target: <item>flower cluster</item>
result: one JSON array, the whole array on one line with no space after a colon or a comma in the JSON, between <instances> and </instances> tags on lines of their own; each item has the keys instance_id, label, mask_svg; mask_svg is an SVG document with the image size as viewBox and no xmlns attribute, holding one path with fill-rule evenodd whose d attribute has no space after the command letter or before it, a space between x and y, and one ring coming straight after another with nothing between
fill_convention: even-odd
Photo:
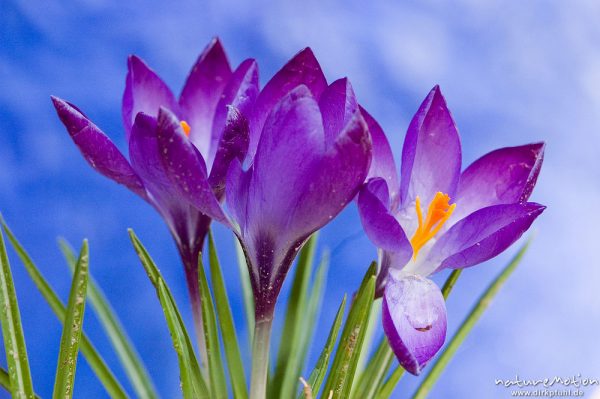
<instances>
[{"instance_id":1,"label":"flower cluster","mask_svg":"<svg viewBox=\"0 0 600 399\"><path fill-rule=\"evenodd\" d=\"M544 144L535 144L500 149L483 156L461 172L461 148L457 129L438 86L429 93L411 122L404 142L400 174L382 128L359 104L347 78L328 83L310 48L299 52L260 89L257 63L249 58L232 71L219 40L212 41L196 62L178 99L152 70L136 56L130 56L122 112L129 153L129 161L111 140L75 106L53 96L57 113L87 161L100 173L129 188L153 206L163 216L175 240L186 269L192 301L198 300L197 271L198 256L212 219L229 227L238 238L245 254L253 287L257 323L271 320L277 297L293 260L308 237L328 223L356 198L364 230L380 253L377 295L383 296L383 327L391 347L405 370L417 375L444 343L446 331L446 310L441 291L426 277L441 270L471 267L497 255L519 239L545 207L528 201L542 164Z\"/></svg>"}]
</instances>

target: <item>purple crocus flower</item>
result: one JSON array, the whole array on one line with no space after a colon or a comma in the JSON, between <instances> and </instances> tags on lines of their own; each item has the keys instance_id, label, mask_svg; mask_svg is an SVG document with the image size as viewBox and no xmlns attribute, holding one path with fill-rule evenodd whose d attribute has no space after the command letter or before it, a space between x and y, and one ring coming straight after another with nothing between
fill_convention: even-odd
<instances>
[{"instance_id":1,"label":"purple crocus flower","mask_svg":"<svg viewBox=\"0 0 600 399\"><path fill-rule=\"evenodd\" d=\"M185 137L175 115L165 112L158 122L166 127L158 139L161 156L172 181L178 183L180 193L204 213L226 224L234 231L245 253L254 294L256 319L253 350L253 362L250 398L265 398L269 345L274 307L284 279L299 250L311 234L332 220L357 194L368 173L371 157L371 140L366 122L356 101L350 84L345 78L328 85L318 63L310 49L305 49L292 58L263 88L254 102L244 109L234 105L229 108L225 131L248 137L248 154L244 162L239 158L233 159L226 175L226 211L205 201L206 191L201 184L202 161L197 151Z\"/></svg>"},{"instance_id":2,"label":"purple crocus flower","mask_svg":"<svg viewBox=\"0 0 600 399\"><path fill-rule=\"evenodd\" d=\"M478 159L461 173L461 148L457 128L437 85L429 94L410 123L403 147L400 177L397 176L389 146L382 142L379 147L374 147L374 163L378 169L371 169L370 178L359 193L358 205L362 223L369 238L380 249L381 263L377 292L383 296L382 322L387 338L401 365L412 374L418 375L443 344L446 333L446 314L445 301L439 288L427 277L441 270L471 267L498 255L518 239L544 210L544 206L527 201L535 185L543 160L544 143L539 143L495 150ZM376 125L370 129L374 137L384 137L372 132L382 130Z\"/></svg>"},{"instance_id":3,"label":"purple crocus flower","mask_svg":"<svg viewBox=\"0 0 600 399\"><path fill-rule=\"evenodd\" d=\"M311 234L333 219L356 195L367 175L371 158L371 142L367 124L361 113L348 79L340 79L328 85L316 58L310 49L305 49L292 58L261 90L255 102L244 109L235 104L229 108L225 130L249 138L248 154L244 162L238 157L232 161L226 177L226 194L227 212L216 206L209 209L204 199L205 191L197 183L203 180L199 173L202 161L189 141L185 139L182 129L173 114L165 115L162 122L173 127L163 136L159 136L160 153L171 177L179 185L180 193L203 212L231 227L240 241L247 258L254 292L257 319L270 318L284 278L298 251Z\"/></svg>"},{"instance_id":4,"label":"purple crocus flower","mask_svg":"<svg viewBox=\"0 0 600 399\"><path fill-rule=\"evenodd\" d=\"M130 56L128 60L128 71L123 99L122 114L129 150L129 161L107 136L74 105L55 97L51 97L58 115L85 158L93 168L105 176L127 187L154 207L164 218L175 240L184 265L197 326L201 328L197 271L199 254L211 222L210 214L201 212L184 197L180 195L163 163L158 144L159 138L170 134L173 126L169 123L177 119L176 128L182 132L182 137L198 155L197 170L180 172L194 174L198 188L204 192L197 200L206 202L206 207L219 208L219 201L223 198L225 174L232 159L245 157L249 137L243 132L224 130L228 105L233 105L243 110L257 95L257 66L253 60L245 60L236 70L232 71L219 39L214 39L200 56L190 73L178 100L161 78L136 56Z\"/></svg>"}]
</instances>

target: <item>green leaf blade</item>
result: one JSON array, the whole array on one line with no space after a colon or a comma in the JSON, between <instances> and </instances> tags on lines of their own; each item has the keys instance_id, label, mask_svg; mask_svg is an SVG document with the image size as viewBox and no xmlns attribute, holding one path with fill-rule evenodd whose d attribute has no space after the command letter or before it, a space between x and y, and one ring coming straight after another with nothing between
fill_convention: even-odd
<instances>
[{"instance_id":1,"label":"green leaf blade","mask_svg":"<svg viewBox=\"0 0 600 399\"><path fill-rule=\"evenodd\" d=\"M311 374L307 383L310 387L310 389L316 399L323 381L328 369L330 359L341 328L344 314L347 297L344 295L342 302L339 307L324 347ZM298 399L304 398L302 392L298 397Z\"/></svg>"},{"instance_id":2,"label":"green leaf blade","mask_svg":"<svg viewBox=\"0 0 600 399\"><path fill-rule=\"evenodd\" d=\"M329 257L326 252L322 258L316 273L316 277L310 292L302 321L298 327L300 334L300 340L297 348L293 350L289 359L289 364L281 386L281 397L293 397L294 393L297 389L297 383L306 362L310 349L310 344L315 331L319 313L324 294L329 266Z\"/></svg>"},{"instance_id":3,"label":"green leaf blade","mask_svg":"<svg viewBox=\"0 0 600 399\"><path fill-rule=\"evenodd\" d=\"M290 362L290 360L299 349L304 331L303 324L306 313L308 291L313 261L316 250L317 240L317 234L313 234L300 251L286 310L286 315L281 335L286 339L281 339L276 361L275 372L272 380L273 384L271 387L272 397L290 397L296 384L299 375L295 362Z\"/></svg>"},{"instance_id":4,"label":"green leaf blade","mask_svg":"<svg viewBox=\"0 0 600 399\"><path fill-rule=\"evenodd\" d=\"M132 342L128 336L120 320L103 292L90 273L88 284L88 299L94 310L114 349L137 395L142 398L155 399L158 395L146 368L143 363ZM59 246L72 272L74 270L76 262L75 256L71 247L65 240L59 239Z\"/></svg>"},{"instance_id":5,"label":"green leaf blade","mask_svg":"<svg viewBox=\"0 0 600 399\"><path fill-rule=\"evenodd\" d=\"M5 349L7 359L9 382L12 389L13 397L20 399L27 399L34 398L34 393L26 347L15 288L13 282L12 275L4 241L3 235L0 231L0 318Z\"/></svg>"},{"instance_id":6,"label":"green leaf blade","mask_svg":"<svg viewBox=\"0 0 600 399\"><path fill-rule=\"evenodd\" d=\"M255 321L254 308L255 307L249 272L244 252L239 242L236 238L234 241L236 252L237 261L244 300L244 306L247 326L249 343L252 347Z\"/></svg>"},{"instance_id":7,"label":"green leaf blade","mask_svg":"<svg viewBox=\"0 0 600 399\"><path fill-rule=\"evenodd\" d=\"M233 394L235 399L247 399L246 378L234 322L228 297L212 233L209 233L209 263L215 299L216 308L221 330L228 367Z\"/></svg>"},{"instance_id":8,"label":"green leaf blade","mask_svg":"<svg viewBox=\"0 0 600 399\"><path fill-rule=\"evenodd\" d=\"M162 308L177 356L179 365L182 390L185 399L209 398L210 393L206 383L203 378L188 334L176 304L158 268L141 242L135 234L133 230L129 229L129 234L135 250L144 268L156 290L158 298Z\"/></svg>"},{"instance_id":9,"label":"green leaf blade","mask_svg":"<svg viewBox=\"0 0 600 399\"><path fill-rule=\"evenodd\" d=\"M66 316L62 333L54 389L53 398L58 399L65 399L72 398L77 361L77 356L79 352L80 341L82 333L87 295L88 269L89 264L88 243L85 239L74 271L73 278L66 311Z\"/></svg>"},{"instance_id":10,"label":"green leaf blade","mask_svg":"<svg viewBox=\"0 0 600 399\"><path fill-rule=\"evenodd\" d=\"M63 325L66 315L66 309L62 302L41 273L31 258L6 224L2 222L3 229L33 282L59 320ZM103 359L99 354L89 339L84 332L81 342L81 350L88 363L111 398L124 399L128 397L123 388Z\"/></svg>"},{"instance_id":11,"label":"green leaf blade","mask_svg":"<svg viewBox=\"0 0 600 399\"><path fill-rule=\"evenodd\" d=\"M367 272L357 293L348 315L336 353L330 374L326 384L325 393L333 391L333 398L336 399L348 398L351 390L355 373L365 336L374 299L376 274L376 270L377 264L373 262Z\"/></svg>"},{"instance_id":12,"label":"green leaf blade","mask_svg":"<svg viewBox=\"0 0 600 399\"><path fill-rule=\"evenodd\" d=\"M200 291L202 311L202 318L204 326L205 337L208 359L208 373L210 380L211 397L220 399L227 397L227 386L221 357L220 346L215 309L205 272L202 257L199 257L198 275Z\"/></svg>"},{"instance_id":13,"label":"green leaf blade","mask_svg":"<svg viewBox=\"0 0 600 399\"><path fill-rule=\"evenodd\" d=\"M353 395L354 398L359 399L368 399L373 398L388 372L394 356L386 337L382 337L378 346L374 354L368 363L364 371L360 376L357 386L356 391Z\"/></svg>"}]
</instances>

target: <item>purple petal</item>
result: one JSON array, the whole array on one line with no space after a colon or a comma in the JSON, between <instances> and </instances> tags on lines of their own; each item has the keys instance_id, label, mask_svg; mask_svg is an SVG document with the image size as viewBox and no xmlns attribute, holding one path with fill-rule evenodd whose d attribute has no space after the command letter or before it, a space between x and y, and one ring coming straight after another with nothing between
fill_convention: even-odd
<instances>
[{"instance_id":1,"label":"purple petal","mask_svg":"<svg viewBox=\"0 0 600 399\"><path fill-rule=\"evenodd\" d=\"M154 202L160 206L163 212L169 207L171 200L176 194L174 189L166 174L159 155L159 151L157 141L157 127L156 118L142 113L138 113L131 131L131 135L129 145L129 155L132 167L144 183Z\"/></svg>"},{"instance_id":2,"label":"purple petal","mask_svg":"<svg viewBox=\"0 0 600 399\"><path fill-rule=\"evenodd\" d=\"M382 290L386 283L390 268L398 270L402 269L410 259L413 253L412 247L403 229L390 210L390 198L387 183L383 178L372 178L362 188L359 194L357 204L362 224L366 234L377 248L383 250L377 281L376 296L381 296Z\"/></svg>"},{"instance_id":3,"label":"purple petal","mask_svg":"<svg viewBox=\"0 0 600 399\"><path fill-rule=\"evenodd\" d=\"M258 68L255 60L245 60L234 73L228 85L225 89L217 107L212 128L212 142L210 146L210 153L207 162L211 171L211 176L214 174L218 175L220 179L224 178L232 156L238 156L245 157L248 145L249 135L249 130L229 129L229 135L224 134L230 111L229 106L233 106L243 114L247 113L249 107L252 106L258 94ZM242 137L230 136L234 132L242 133ZM239 145L240 141L245 143L241 148ZM236 152L243 149L243 153ZM220 181L217 183L221 184L224 182Z\"/></svg>"},{"instance_id":4,"label":"purple petal","mask_svg":"<svg viewBox=\"0 0 600 399\"><path fill-rule=\"evenodd\" d=\"M399 362L407 371L415 375L419 375L427 363L438 351L444 343L447 329L446 308L444 299L440 290L433 282L418 275L408 275L401 278L390 277L385 288L382 306L382 319L383 327L389 343Z\"/></svg>"},{"instance_id":5,"label":"purple petal","mask_svg":"<svg viewBox=\"0 0 600 399\"><path fill-rule=\"evenodd\" d=\"M502 148L488 153L471 164L461 175L456 198L457 207L453 217L458 220L478 209L494 205L527 201L535 185L543 160L545 143L536 143L522 146Z\"/></svg>"},{"instance_id":6,"label":"purple petal","mask_svg":"<svg viewBox=\"0 0 600 399\"><path fill-rule=\"evenodd\" d=\"M190 139L198 149L203 156L208 157L211 140L212 125L217 105L232 73L221 42L215 38L207 46L194 65L187 79L179 99L179 103L182 113L182 118L191 126Z\"/></svg>"},{"instance_id":7,"label":"purple petal","mask_svg":"<svg viewBox=\"0 0 600 399\"><path fill-rule=\"evenodd\" d=\"M356 112L358 108L358 104L355 97L352 87L348 79L344 78L334 82L325 89L319 100L319 105L322 116L325 134L325 141L327 146L334 142L339 134Z\"/></svg>"},{"instance_id":8,"label":"purple petal","mask_svg":"<svg viewBox=\"0 0 600 399\"><path fill-rule=\"evenodd\" d=\"M196 270L193 261L197 259L197 255L201 248L210 224L210 218L198 211L186 198L181 195L177 188L170 180L160 155L157 138L161 128L161 112L159 109L159 119L141 113L137 116L131 133L130 146L130 156L133 167L144 181L154 204L165 220L171 231L186 265L186 269Z\"/></svg>"},{"instance_id":9,"label":"purple petal","mask_svg":"<svg viewBox=\"0 0 600 399\"><path fill-rule=\"evenodd\" d=\"M249 139L249 129L247 120L236 107L230 106L230 110L227 119L228 119L223 133L212 169L210 174L209 181L217 198L220 199L224 193L226 176L230 164L234 159L238 159L241 163L243 161L247 151Z\"/></svg>"},{"instance_id":10,"label":"purple petal","mask_svg":"<svg viewBox=\"0 0 600 399\"><path fill-rule=\"evenodd\" d=\"M454 225L445 233L439 239L432 248L425 263L439 266L437 270L448 268L452 269L469 267L485 261L499 254L520 238L533 222L544 210L545 206L534 203L517 203L490 206L474 212Z\"/></svg>"},{"instance_id":11,"label":"purple petal","mask_svg":"<svg viewBox=\"0 0 600 399\"><path fill-rule=\"evenodd\" d=\"M404 231L399 223L390 211L390 201L388 189L386 181L381 178L374 178L363 186L358 197L358 205L359 213L364 230L367 235L378 249L403 255L398 260L401 264L394 266L400 268L409 261L413 253L411 245Z\"/></svg>"},{"instance_id":12,"label":"purple petal","mask_svg":"<svg viewBox=\"0 0 600 399\"><path fill-rule=\"evenodd\" d=\"M297 189L301 186L296 186L296 203L290 209L291 213L289 227L292 231L311 233L322 227L337 215L357 194L367 175L371 159L371 142L366 123L358 110L339 135L334 143L328 148L320 161L308 169L307 180L302 190Z\"/></svg>"},{"instance_id":13,"label":"purple petal","mask_svg":"<svg viewBox=\"0 0 600 399\"><path fill-rule=\"evenodd\" d=\"M261 226L270 230L273 234L277 235L284 231L291 212L295 207L313 178L311 165L318 163L325 150L323 129L321 117L317 103L306 86L299 86L285 97L272 112L265 123L254 162L252 186L248 206L249 220L262 221Z\"/></svg>"},{"instance_id":14,"label":"purple petal","mask_svg":"<svg viewBox=\"0 0 600 399\"><path fill-rule=\"evenodd\" d=\"M252 159L256 151L263 126L269 114L276 104L293 89L300 85L305 85L315 98L319 98L327 85L326 80L319 64L310 48L306 48L293 57L282 69L278 71L262 90L258 98L253 112L250 117L251 134L249 152L248 156Z\"/></svg>"},{"instance_id":15,"label":"purple petal","mask_svg":"<svg viewBox=\"0 0 600 399\"><path fill-rule=\"evenodd\" d=\"M421 197L421 203L428 204L437 192L443 192L453 198L459 180L461 165L461 147L457 129L438 85L431 90L410 123L405 140L402 154L400 192L401 203L406 206L412 203L417 195Z\"/></svg>"},{"instance_id":16,"label":"purple petal","mask_svg":"<svg viewBox=\"0 0 600 399\"><path fill-rule=\"evenodd\" d=\"M129 140L133 124L138 113L142 112L148 115L156 116L158 111L159 107L164 106L176 111L178 108L177 103L171 91L158 75L145 64L141 59L134 55L128 58L128 73L126 79L126 88L123 96L122 109L122 115L127 139Z\"/></svg>"},{"instance_id":17,"label":"purple petal","mask_svg":"<svg viewBox=\"0 0 600 399\"><path fill-rule=\"evenodd\" d=\"M386 180L391 200L391 209L395 210L397 206L399 186L397 169L393 154L389 143L382 129L375 119L365 110L361 107L361 112L368 126L372 141L373 149L372 148L373 156L368 176L367 178L380 177Z\"/></svg>"},{"instance_id":18,"label":"purple petal","mask_svg":"<svg viewBox=\"0 0 600 399\"><path fill-rule=\"evenodd\" d=\"M207 173L203 158L197 149L186 136L176 116L166 108L160 108L157 124L157 143L161 160L165 175L169 180L173 190L192 204L202 213L226 224L226 218L208 181Z\"/></svg>"},{"instance_id":19,"label":"purple petal","mask_svg":"<svg viewBox=\"0 0 600 399\"><path fill-rule=\"evenodd\" d=\"M246 231L248 211L247 212L248 198L250 190L250 183L252 176L252 170L244 171L240 160L234 159L231 163L227 174L225 187L226 191L225 199L229 213L238 226L237 231Z\"/></svg>"},{"instance_id":20,"label":"purple petal","mask_svg":"<svg viewBox=\"0 0 600 399\"><path fill-rule=\"evenodd\" d=\"M63 100L56 97L51 97L55 108L59 117L82 154L91 166L100 173L116 182L124 185L143 198L147 200L147 196L144 185L127 160L109 138L78 109L73 105Z\"/></svg>"}]
</instances>

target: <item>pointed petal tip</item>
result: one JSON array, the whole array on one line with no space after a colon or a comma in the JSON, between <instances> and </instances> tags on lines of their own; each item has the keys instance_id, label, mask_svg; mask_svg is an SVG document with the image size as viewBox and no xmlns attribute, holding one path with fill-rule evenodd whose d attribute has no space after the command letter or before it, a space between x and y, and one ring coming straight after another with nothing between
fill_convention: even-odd
<instances>
[{"instance_id":1,"label":"pointed petal tip","mask_svg":"<svg viewBox=\"0 0 600 399\"><path fill-rule=\"evenodd\" d=\"M225 49L223 44L221 40L218 36L214 36L207 45L204 51L204 54L209 55L207 54L221 53L225 56Z\"/></svg>"},{"instance_id":2,"label":"pointed petal tip","mask_svg":"<svg viewBox=\"0 0 600 399\"><path fill-rule=\"evenodd\" d=\"M287 65L292 65L298 63L304 67L309 66L315 69L321 70L320 64L313 51L310 47L306 47L297 53L288 61Z\"/></svg>"},{"instance_id":3,"label":"pointed petal tip","mask_svg":"<svg viewBox=\"0 0 600 399\"><path fill-rule=\"evenodd\" d=\"M68 102L60 98L53 95L50 96L50 97L54 107L55 108L57 112L62 112L66 110L67 108L71 108Z\"/></svg>"},{"instance_id":4,"label":"pointed petal tip","mask_svg":"<svg viewBox=\"0 0 600 399\"><path fill-rule=\"evenodd\" d=\"M128 69L131 73L132 72L134 68L144 67L148 68L148 67L144 60L142 59L138 56L134 54L130 54L127 59Z\"/></svg>"}]
</instances>

